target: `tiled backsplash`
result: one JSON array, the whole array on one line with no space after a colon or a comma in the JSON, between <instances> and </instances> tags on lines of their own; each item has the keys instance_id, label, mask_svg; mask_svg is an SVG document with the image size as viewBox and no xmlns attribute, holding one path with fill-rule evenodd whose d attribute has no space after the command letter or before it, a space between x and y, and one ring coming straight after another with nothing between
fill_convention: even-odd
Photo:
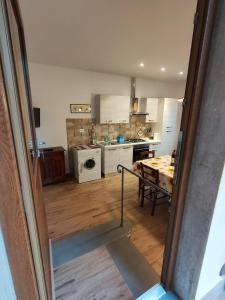
<instances>
[{"instance_id":1,"label":"tiled backsplash","mask_svg":"<svg viewBox=\"0 0 225 300\"><path fill-rule=\"evenodd\" d=\"M145 116L130 116L130 124L108 124L110 125L96 124L95 119L66 119L67 140L68 146L68 155L69 159L70 171L72 172L73 165L72 160L73 160L71 148L74 146L79 145L86 144L86 145L90 144L91 138L90 132L94 123L94 127L97 141L103 141L105 136L109 136L110 140L115 140L119 134L124 135L126 139L130 138L139 137L150 137L151 131L150 133L151 124L145 122ZM82 132L79 130L82 129Z\"/></svg>"},{"instance_id":2,"label":"tiled backsplash","mask_svg":"<svg viewBox=\"0 0 225 300\"><path fill-rule=\"evenodd\" d=\"M90 144L90 133L93 123L95 130L96 136L96 140L100 141L104 140L104 137L107 136L112 140L116 139L118 135L123 135L126 139L136 137L150 137L150 129L151 127L149 123L145 123L145 116L131 116L129 124L96 124L95 119L66 119L67 138L68 146L69 148L76 145L85 144ZM84 132L79 132L81 128Z\"/></svg>"}]
</instances>

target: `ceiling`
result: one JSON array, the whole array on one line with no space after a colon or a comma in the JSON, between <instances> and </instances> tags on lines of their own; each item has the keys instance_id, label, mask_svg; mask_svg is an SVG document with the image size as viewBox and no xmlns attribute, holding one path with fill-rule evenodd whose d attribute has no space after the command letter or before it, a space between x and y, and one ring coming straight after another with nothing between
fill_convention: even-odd
<instances>
[{"instance_id":1,"label":"ceiling","mask_svg":"<svg viewBox=\"0 0 225 300\"><path fill-rule=\"evenodd\" d=\"M187 72L193 27L193 18L197 0L66 0L19 0L25 31L28 57L30 61L59 66L111 73L170 81L177 81L184 80ZM140 67L140 62L144 62L144 67ZM166 67L165 71L161 72L161 67ZM179 71L184 71L184 75L179 75Z\"/></svg>"}]
</instances>

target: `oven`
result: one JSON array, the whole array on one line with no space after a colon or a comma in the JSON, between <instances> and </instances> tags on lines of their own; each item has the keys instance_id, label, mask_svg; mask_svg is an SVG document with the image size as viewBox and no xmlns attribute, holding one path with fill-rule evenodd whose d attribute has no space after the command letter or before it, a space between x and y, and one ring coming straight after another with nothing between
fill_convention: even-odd
<instances>
[{"instance_id":1,"label":"oven","mask_svg":"<svg viewBox=\"0 0 225 300\"><path fill-rule=\"evenodd\" d=\"M149 156L149 152L148 154L149 149L149 145L143 144L144 145L138 144L140 145L134 145L133 150L133 162L135 162L139 160L145 159L146 157L146 160Z\"/></svg>"}]
</instances>

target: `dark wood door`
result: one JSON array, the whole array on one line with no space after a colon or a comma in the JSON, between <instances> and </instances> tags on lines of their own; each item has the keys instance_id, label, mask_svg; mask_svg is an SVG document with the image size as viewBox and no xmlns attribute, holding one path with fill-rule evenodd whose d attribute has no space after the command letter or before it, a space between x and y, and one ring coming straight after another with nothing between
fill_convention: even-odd
<instances>
[{"instance_id":1,"label":"dark wood door","mask_svg":"<svg viewBox=\"0 0 225 300\"><path fill-rule=\"evenodd\" d=\"M6 20L5 24L5 28L8 38L8 43L7 45L11 62L10 69L15 87L16 101L15 106L18 108L16 114L19 115L21 130L23 133L23 141L25 151L24 160L24 164L27 164L27 168L28 176L27 180L30 184L31 193L32 197L29 201L31 201L34 208L34 216L37 227L37 234L39 241L41 256L41 260L44 272L45 282L48 298L51 299L51 277L50 254L49 242L46 219L45 210L42 195L42 189L41 184L38 151L36 143L36 137L34 125L33 112L31 97L27 59L26 52L23 29L17 1L9 0L1 0L2 7L3 7ZM4 64L4 55L2 58L4 67L3 70L4 76L7 80L7 69ZM6 93L9 92L10 87L6 84ZM31 236L31 234L28 221L28 230ZM18 169L20 172L20 165L18 162ZM30 236L31 244L32 242L32 237Z\"/></svg>"}]
</instances>

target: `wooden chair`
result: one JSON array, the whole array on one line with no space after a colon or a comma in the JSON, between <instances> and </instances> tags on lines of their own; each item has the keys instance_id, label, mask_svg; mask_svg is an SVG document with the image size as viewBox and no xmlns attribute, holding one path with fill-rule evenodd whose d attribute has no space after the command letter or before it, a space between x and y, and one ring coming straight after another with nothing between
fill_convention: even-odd
<instances>
[{"instance_id":1,"label":"wooden chair","mask_svg":"<svg viewBox=\"0 0 225 300\"><path fill-rule=\"evenodd\" d=\"M151 158L154 158L155 156L155 150L148 150L150 151L145 151L141 153L141 158L140 160ZM140 199L142 187L143 182L139 179L139 184L138 195L138 199Z\"/></svg>"},{"instance_id":2,"label":"wooden chair","mask_svg":"<svg viewBox=\"0 0 225 300\"><path fill-rule=\"evenodd\" d=\"M141 207L145 206L144 205L144 201L145 199L149 199L152 203L152 207L151 214L153 216L155 212L155 207L159 205L166 204L170 204L170 197L166 194L165 194L155 187L156 186L151 185L151 183L156 184L154 185L159 186L159 171L152 168L141 163L141 174L144 179L148 180L149 183L143 182L142 181L141 192Z\"/></svg>"}]
</instances>

